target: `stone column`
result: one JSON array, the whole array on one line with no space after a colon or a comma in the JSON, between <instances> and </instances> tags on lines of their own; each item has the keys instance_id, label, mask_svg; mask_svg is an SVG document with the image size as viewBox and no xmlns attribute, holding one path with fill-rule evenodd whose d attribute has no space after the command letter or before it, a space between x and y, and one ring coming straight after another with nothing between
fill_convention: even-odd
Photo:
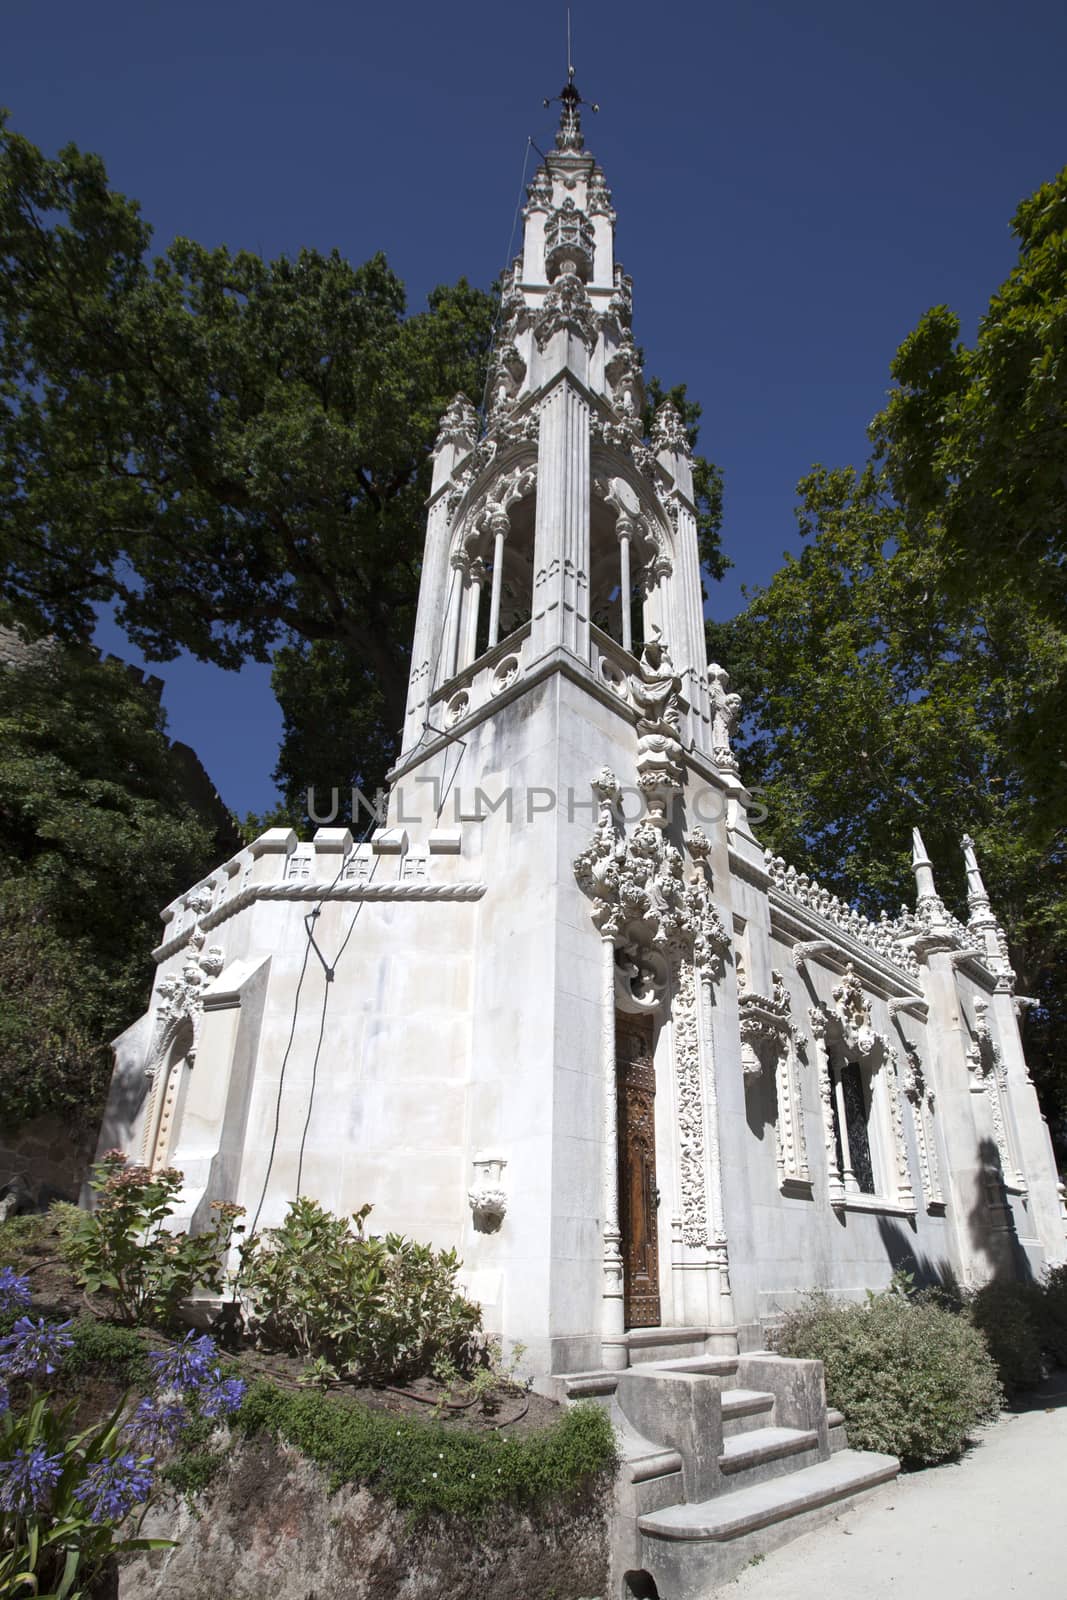
<instances>
[{"instance_id":1,"label":"stone column","mask_svg":"<svg viewBox=\"0 0 1067 1600\"><path fill-rule=\"evenodd\" d=\"M604 1096L603 1149L603 1272L602 1333L606 1342L602 1345L602 1361L608 1370L622 1370L628 1363L626 1347L621 1341L625 1329L618 1185L618 1104L615 1026L615 953L613 937L602 934L601 1056Z\"/></svg>"},{"instance_id":2,"label":"stone column","mask_svg":"<svg viewBox=\"0 0 1067 1600\"><path fill-rule=\"evenodd\" d=\"M486 575L486 570L481 560L477 558L470 561L464 596L464 635L461 668L466 668L475 660L477 652L477 637L482 591Z\"/></svg>"},{"instance_id":3,"label":"stone column","mask_svg":"<svg viewBox=\"0 0 1067 1600\"><path fill-rule=\"evenodd\" d=\"M818 1007L812 1006L808 1012L815 1049L817 1081L821 1106L828 1178L828 1197L831 1205L839 1204L845 1199L845 1188L838 1160L833 1117L834 1095L833 1075L826 1043L826 1016Z\"/></svg>"},{"instance_id":4,"label":"stone column","mask_svg":"<svg viewBox=\"0 0 1067 1600\"><path fill-rule=\"evenodd\" d=\"M628 653L632 653L632 622L631 541L634 528L632 520L624 514L620 514L616 523L616 533L619 541L620 561L620 598L622 647Z\"/></svg>"},{"instance_id":5,"label":"stone column","mask_svg":"<svg viewBox=\"0 0 1067 1600\"><path fill-rule=\"evenodd\" d=\"M829 1063L829 1070L833 1080L837 1118L837 1125L840 1139L842 1166L841 1176L845 1193L858 1193L858 1186L851 1164L851 1153L843 1085L841 1075L841 1068Z\"/></svg>"},{"instance_id":6,"label":"stone column","mask_svg":"<svg viewBox=\"0 0 1067 1600\"><path fill-rule=\"evenodd\" d=\"M469 561L465 551L457 550L452 554L451 565L452 571L446 604L447 610L442 661L440 671L440 682L446 682L458 672L458 652L461 611Z\"/></svg>"},{"instance_id":7,"label":"stone column","mask_svg":"<svg viewBox=\"0 0 1067 1600\"><path fill-rule=\"evenodd\" d=\"M700 999L700 1029L704 1074L708 1147L710 1248L713 1265L718 1279L717 1314L712 1320L721 1326L730 1326L734 1319L730 1280L728 1239L726 1230L722 1175L721 1142L712 1017L713 998L711 976L704 968L699 973Z\"/></svg>"},{"instance_id":8,"label":"stone column","mask_svg":"<svg viewBox=\"0 0 1067 1600\"><path fill-rule=\"evenodd\" d=\"M589 405L579 392L564 378L547 396L541 408L536 512L532 638L535 657L560 645L586 662L589 654L589 617L588 613L590 522Z\"/></svg>"},{"instance_id":9,"label":"stone column","mask_svg":"<svg viewBox=\"0 0 1067 1600\"><path fill-rule=\"evenodd\" d=\"M488 648L493 649L499 640L499 626L505 541L510 528L509 521L505 513L501 512L493 517L490 528L494 535L494 549L489 623Z\"/></svg>"}]
</instances>

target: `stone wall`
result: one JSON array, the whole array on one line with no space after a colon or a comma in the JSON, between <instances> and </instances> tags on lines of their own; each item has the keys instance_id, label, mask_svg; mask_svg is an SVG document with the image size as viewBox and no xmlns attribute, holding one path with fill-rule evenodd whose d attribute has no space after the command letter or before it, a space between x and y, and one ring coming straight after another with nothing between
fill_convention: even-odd
<instances>
[{"instance_id":1,"label":"stone wall","mask_svg":"<svg viewBox=\"0 0 1067 1600\"><path fill-rule=\"evenodd\" d=\"M517 1596L552 1596L557 1600L606 1595L611 1486L534 1515L503 1507L474 1524L443 1515L409 1526L407 1514L365 1488L348 1485L330 1495L326 1476L290 1447L260 1438L236 1447L223 1473L191 1503L174 1497L155 1504L142 1529L143 1536L177 1539L177 1548L136 1558L120 1572L119 1600L263 1600L382 1600L516 1600Z\"/></svg>"},{"instance_id":2,"label":"stone wall","mask_svg":"<svg viewBox=\"0 0 1067 1600\"><path fill-rule=\"evenodd\" d=\"M87 1176L96 1141L96 1124L75 1129L55 1116L45 1115L24 1123L15 1130L0 1130L0 1190L20 1174L37 1202L42 1205L57 1197L77 1202L81 1187Z\"/></svg>"}]
</instances>

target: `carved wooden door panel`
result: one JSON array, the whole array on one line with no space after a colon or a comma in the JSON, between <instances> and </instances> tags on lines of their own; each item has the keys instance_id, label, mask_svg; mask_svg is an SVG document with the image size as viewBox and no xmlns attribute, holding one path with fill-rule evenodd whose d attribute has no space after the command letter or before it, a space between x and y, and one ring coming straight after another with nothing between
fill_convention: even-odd
<instances>
[{"instance_id":1,"label":"carved wooden door panel","mask_svg":"<svg viewBox=\"0 0 1067 1600\"><path fill-rule=\"evenodd\" d=\"M619 1212L624 1276L624 1311L626 1327L659 1326L660 1316L657 1232L657 1198L655 1151L653 1033L651 1018L616 1014L616 1054L618 1081Z\"/></svg>"}]
</instances>

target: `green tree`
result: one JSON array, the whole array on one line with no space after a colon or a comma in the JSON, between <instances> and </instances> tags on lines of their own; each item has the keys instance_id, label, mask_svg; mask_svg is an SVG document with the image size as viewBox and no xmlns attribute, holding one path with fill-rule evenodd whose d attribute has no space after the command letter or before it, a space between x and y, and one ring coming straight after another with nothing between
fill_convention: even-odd
<instances>
[{"instance_id":1,"label":"green tree","mask_svg":"<svg viewBox=\"0 0 1067 1600\"><path fill-rule=\"evenodd\" d=\"M19 621L64 639L87 640L101 603L115 603L119 623L152 660L170 660L180 648L230 669L283 647L277 685L289 728L303 741L323 675L336 673L336 694L374 697L381 722L363 726L368 779L378 778L390 751L380 746L401 725L428 484L428 456L441 412L458 388L479 395L496 300L462 283L432 292L427 311L407 316L403 286L380 255L360 266L310 250L271 262L181 239L151 258L151 232L133 202L110 189L102 162L69 146L51 161L26 139L0 134L0 490L6 598ZM283 773L299 763L283 755Z\"/></svg>"},{"instance_id":2,"label":"green tree","mask_svg":"<svg viewBox=\"0 0 1067 1600\"><path fill-rule=\"evenodd\" d=\"M67 640L88 640L101 604L114 604L119 622L150 660L169 660L181 649L226 668L271 658L285 731L276 775L298 820L308 785L376 788L391 762L403 714L430 477L430 452L442 410L458 390L480 398L498 298L461 283L432 291L426 311L408 315L403 286L379 254L361 266L311 250L273 261L181 240L152 257L150 230L135 203L110 188L102 161L69 145L54 160L0 124L0 543L4 561L3 595L22 624ZM711 572L720 572L721 480L710 462L695 463L702 557ZM672 390L694 439L699 408Z\"/></svg>"},{"instance_id":3,"label":"green tree","mask_svg":"<svg viewBox=\"0 0 1067 1600\"><path fill-rule=\"evenodd\" d=\"M1067 170L1019 205L1011 225L1020 250L1016 267L993 296L971 348L959 340L959 319L946 305L932 308L902 345L891 368L896 385L871 431L895 494L914 529L934 514L943 533L944 584L976 606L994 589L1008 589L1040 613L1059 656L1059 670L1044 677L1041 691L1021 698L1004 730L1031 779L1035 809L1054 818L1060 810L1067 762L1067 240Z\"/></svg>"},{"instance_id":4,"label":"green tree","mask_svg":"<svg viewBox=\"0 0 1067 1600\"><path fill-rule=\"evenodd\" d=\"M19 664L0 667L0 1121L9 1127L45 1109L71 1117L94 1117L110 1073L109 1040L143 1010L151 975L150 951L160 938L159 909L217 862L214 822L198 815L183 794L184 765L171 751L158 704L124 666L100 662L82 650L39 644Z\"/></svg>"},{"instance_id":5,"label":"green tree","mask_svg":"<svg viewBox=\"0 0 1067 1600\"><path fill-rule=\"evenodd\" d=\"M872 914L914 902L909 830L918 822L938 870L940 892L966 917L959 837L968 830L975 838L994 905L1006 925L1022 992L1041 1000L1026 1020L1027 1049L1047 1112L1067 1142L1067 983L1067 868L1063 824L1034 823L1035 797L1027 769L1004 734L1030 695L1041 692L1059 670L1058 641L1048 630L1039 601L993 585L979 605L945 589L948 555L935 517L918 528L897 504L879 472L816 468L800 485L799 519L805 545L731 623L709 626L709 651L728 666L745 701L745 721L739 741L742 770L770 811L760 835L778 852Z\"/></svg>"}]
</instances>

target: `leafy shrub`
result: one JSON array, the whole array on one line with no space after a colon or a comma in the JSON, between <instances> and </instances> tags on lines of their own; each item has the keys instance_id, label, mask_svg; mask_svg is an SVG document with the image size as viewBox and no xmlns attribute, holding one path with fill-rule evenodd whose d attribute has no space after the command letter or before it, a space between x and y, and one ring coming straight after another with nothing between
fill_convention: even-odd
<instances>
[{"instance_id":1,"label":"leafy shrub","mask_svg":"<svg viewBox=\"0 0 1067 1600\"><path fill-rule=\"evenodd\" d=\"M966 1308L970 1319L983 1336L1004 1389L1010 1393L1035 1386L1043 1377L1042 1343L1044 1316L1042 1290L1038 1285L994 1280L966 1296Z\"/></svg>"},{"instance_id":2,"label":"leafy shrub","mask_svg":"<svg viewBox=\"0 0 1067 1600\"><path fill-rule=\"evenodd\" d=\"M1042 1316L1042 1341L1045 1349L1052 1360L1062 1366L1067 1367L1067 1263L1047 1269L1042 1286L1041 1312Z\"/></svg>"},{"instance_id":3,"label":"leafy shrub","mask_svg":"<svg viewBox=\"0 0 1067 1600\"><path fill-rule=\"evenodd\" d=\"M964 1318L930 1303L914 1303L900 1292L869 1295L866 1304L836 1304L821 1292L810 1297L801 1307L787 1315L779 1331L777 1347L784 1355L823 1361L829 1403L844 1412L851 1444L858 1448L889 1452L918 1465L957 1456L973 1426L996 1415L1001 1397L995 1369L981 1334Z\"/></svg>"},{"instance_id":4,"label":"leafy shrub","mask_svg":"<svg viewBox=\"0 0 1067 1600\"><path fill-rule=\"evenodd\" d=\"M199 1286L219 1290L225 1279L223 1259L238 1228L236 1221L243 1209L233 1205L217 1204L215 1226L199 1236L168 1232L165 1225L174 1212L184 1176L173 1167L153 1173L143 1166L129 1164L121 1151L110 1151L94 1167L90 1185L97 1197L95 1211L80 1213L64 1242L64 1253L85 1288L91 1293L110 1292L119 1319L130 1324L150 1322L166 1324L173 1320L178 1305Z\"/></svg>"},{"instance_id":5,"label":"leafy shrub","mask_svg":"<svg viewBox=\"0 0 1067 1600\"><path fill-rule=\"evenodd\" d=\"M470 1362L480 1324L480 1310L460 1293L454 1279L460 1263L454 1251L438 1251L393 1233L381 1238L365 1235L363 1224L372 1207L365 1206L349 1220L333 1216L310 1198L293 1201L282 1226L254 1239L244 1248L240 1277L241 1290L251 1299L262 1334L277 1346L315 1362L315 1376L346 1375L369 1379L400 1378L428 1372L441 1356L461 1365Z\"/></svg>"},{"instance_id":6,"label":"leafy shrub","mask_svg":"<svg viewBox=\"0 0 1067 1600\"><path fill-rule=\"evenodd\" d=\"M568 1408L550 1427L516 1437L454 1429L441 1424L372 1411L354 1401L312 1393L287 1393L263 1379L252 1385L234 1425L250 1437L261 1432L285 1440L329 1472L331 1491L348 1482L364 1482L388 1494L398 1506L418 1514L437 1511L474 1517L498 1503L531 1504L572 1493L616 1462L615 1434L605 1409L589 1403Z\"/></svg>"},{"instance_id":7,"label":"leafy shrub","mask_svg":"<svg viewBox=\"0 0 1067 1600\"><path fill-rule=\"evenodd\" d=\"M50 1231L47 1218L41 1215L31 1214L6 1218L0 1225L0 1266L10 1266L20 1267L25 1265L27 1256L39 1254L45 1249Z\"/></svg>"}]
</instances>

